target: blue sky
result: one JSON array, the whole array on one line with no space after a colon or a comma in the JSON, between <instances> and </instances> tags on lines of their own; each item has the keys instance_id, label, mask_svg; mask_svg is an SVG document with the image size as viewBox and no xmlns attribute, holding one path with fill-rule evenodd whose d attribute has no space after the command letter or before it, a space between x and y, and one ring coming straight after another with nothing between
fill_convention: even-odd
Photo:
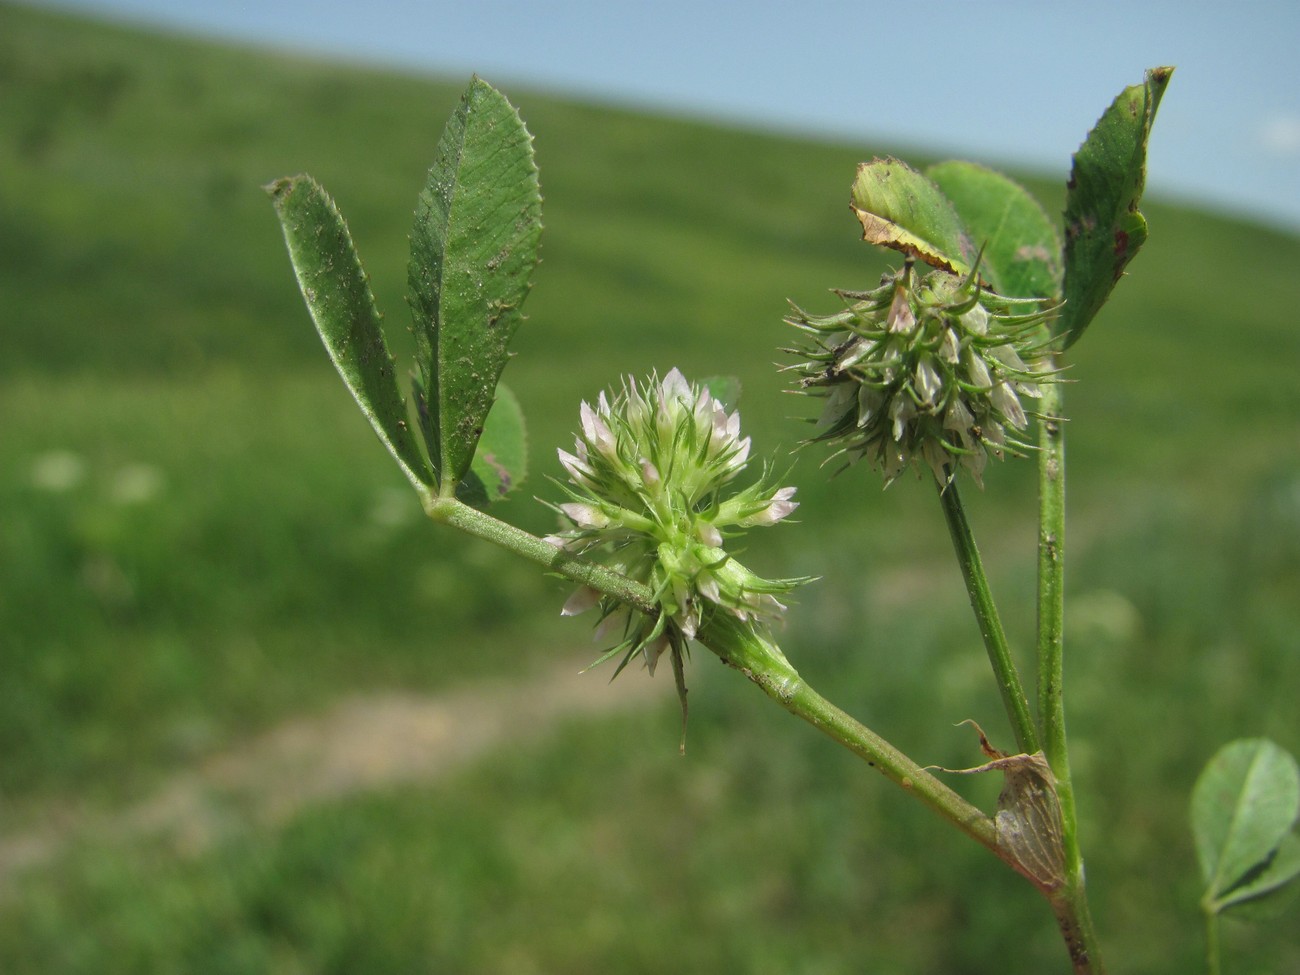
<instances>
[{"instance_id":1,"label":"blue sky","mask_svg":"<svg viewBox=\"0 0 1300 975\"><path fill-rule=\"evenodd\" d=\"M28 0L203 33L456 77L476 71L499 86L531 86L563 94L782 130L909 146L1001 164L1021 164L1065 177L1071 154L1102 110L1123 87L1140 81L1145 68L1172 63L1177 69L1160 111L1150 150L1149 193L1222 211L1242 213L1300 233L1300 3L1295 0L1091 0L1069 3L1052 0L933 0L929 4L840 0L793 2L698 0L528 2L499 0Z\"/></svg>"}]
</instances>

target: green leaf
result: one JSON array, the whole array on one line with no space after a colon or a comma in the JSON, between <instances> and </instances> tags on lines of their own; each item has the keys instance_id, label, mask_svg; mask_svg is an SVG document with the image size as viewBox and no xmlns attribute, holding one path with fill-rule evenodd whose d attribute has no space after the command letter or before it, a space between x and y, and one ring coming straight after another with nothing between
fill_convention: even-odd
<instances>
[{"instance_id":1,"label":"green leaf","mask_svg":"<svg viewBox=\"0 0 1300 975\"><path fill-rule=\"evenodd\" d=\"M531 138L514 108L500 93L475 76L438 142L435 160L417 205L408 275L419 371L428 394L427 421L422 423L437 482L443 493L466 477L508 355L507 346L521 320L520 310L538 254L541 200Z\"/></svg>"},{"instance_id":2,"label":"green leaf","mask_svg":"<svg viewBox=\"0 0 1300 975\"><path fill-rule=\"evenodd\" d=\"M1065 303L1054 329L1065 337L1065 346L1075 343L1102 306L1127 266L1147 238L1147 222L1138 208L1144 188L1148 138L1160 101L1174 69L1158 68L1147 71L1144 84L1125 88L1098 122L1074 157L1065 210L1064 289Z\"/></svg>"},{"instance_id":3,"label":"green leaf","mask_svg":"<svg viewBox=\"0 0 1300 975\"><path fill-rule=\"evenodd\" d=\"M486 420L483 433L473 460L471 471L482 483L486 501L498 500L523 483L527 474L527 445L524 418L521 408L513 392L504 383L496 386L496 401Z\"/></svg>"},{"instance_id":4,"label":"green leaf","mask_svg":"<svg viewBox=\"0 0 1300 975\"><path fill-rule=\"evenodd\" d=\"M420 489L434 482L408 423L408 412L396 381L393 359L386 346L379 314L346 225L334 202L310 176L301 175L278 180L266 187L279 217L297 280L314 323L331 358L366 418L400 465L407 478Z\"/></svg>"},{"instance_id":5,"label":"green leaf","mask_svg":"<svg viewBox=\"0 0 1300 975\"><path fill-rule=\"evenodd\" d=\"M919 259L937 268L961 275L969 271L976 252L953 205L936 185L920 173L898 160L878 158L859 165L851 193L851 205L863 228L863 239Z\"/></svg>"},{"instance_id":6,"label":"green leaf","mask_svg":"<svg viewBox=\"0 0 1300 975\"><path fill-rule=\"evenodd\" d=\"M1238 887L1255 888L1264 876L1266 884L1291 868L1295 854L1287 839L1300 811L1300 774L1293 756L1266 739L1241 739L1224 746L1207 765L1194 787L1191 803L1191 823L1206 891L1206 903L1231 903L1230 894Z\"/></svg>"},{"instance_id":7,"label":"green leaf","mask_svg":"<svg viewBox=\"0 0 1300 975\"><path fill-rule=\"evenodd\" d=\"M998 293L1011 297L1059 298L1061 289L1060 241L1052 222L1040 204L1020 185L1002 174L970 162L948 161L929 168L925 173L951 201L973 243L983 250L980 271Z\"/></svg>"},{"instance_id":8,"label":"green leaf","mask_svg":"<svg viewBox=\"0 0 1300 975\"><path fill-rule=\"evenodd\" d=\"M1300 840L1292 833L1287 833L1272 855L1258 870L1251 873L1239 884L1235 886L1216 902L1216 911L1222 911L1231 908L1237 909L1237 914L1249 902L1254 902L1276 893L1300 874Z\"/></svg>"}]
</instances>

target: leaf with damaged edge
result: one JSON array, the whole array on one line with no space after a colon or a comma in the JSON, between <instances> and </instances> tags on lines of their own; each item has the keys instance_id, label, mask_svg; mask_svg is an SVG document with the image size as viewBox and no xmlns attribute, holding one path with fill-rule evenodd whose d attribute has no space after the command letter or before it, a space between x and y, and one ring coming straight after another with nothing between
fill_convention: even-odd
<instances>
[{"instance_id":1,"label":"leaf with damaged edge","mask_svg":"<svg viewBox=\"0 0 1300 975\"><path fill-rule=\"evenodd\" d=\"M983 252L979 271L1000 295L1013 297L1059 298L1061 289L1061 244L1053 223L1036 199L1019 184L1002 174L974 163L963 161L948 161L930 167L925 173L952 203L974 245Z\"/></svg>"},{"instance_id":2,"label":"leaf with damaged edge","mask_svg":"<svg viewBox=\"0 0 1300 975\"><path fill-rule=\"evenodd\" d=\"M1243 739L1226 744L1207 765L1194 786L1191 803L1191 822L1208 901L1217 911L1235 901L1259 897L1284 884L1300 870L1291 831L1300 811L1300 772L1292 755L1267 739Z\"/></svg>"},{"instance_id":3,"label":"leaf with damaged edge","mask_svg":"<svg viewBox=\"0 0 1300 975\"><path fill-rule=\"evenodd\" d=\"M1064 274L1064 306L1053 327L1057 334L1065 335L1065 346L1075 343L1103 305L1125 269L1147 238L1147 222L1138 207L1144 189L1148 138L1162 96L1174 69L1164 67L1148 70L1143 84L1126 88L1103 115L1075 155L1068 187L1065 215Z\"/></svg>"},{"instance_id":4,"label":"leaf with damaged edge","mask_svg":"<svg viewBox=\"0 0 1300 975\"><path fill-rule=\"evenodd\" d=\"M377 308L346 225L334 202L309 175L279 179L266 187L279 217L297 280L314 323L331 358L366 418L400 465L405 475L419 490L434 482L408 423L407 409L396 381L393 359L386 345Z\"/></svg>"},{"instance_id":5,"label":"leaf with damaged edge","mask_svg":"<svg viewBox=\"0 0 1300 975\"><path fill-rule=\"evenodd\" d=\"M508 356L507 346L521 319L520 306L526 296L539 244L541 201L530 136L512 105L491 86L474 76L439 140L435 160L417 205L408 272L408 293L414 319L417 363L428 398L427 419L422 425L440 492L445 495L466 478Z\"/></svg>"},{"instance_id":6,"label":"leaf with damaged edge","mask_svg":"<svg viewBox=\"0 0 1300 975\"><path fill-rule=\"evenodd\" d=\"M938 268L958 274L967 274L975 257L975 249L953 205L936 185L920 173L897 159L877 159L859 165L851 193L851 205L863 228L863 240L893 249Z\"/></svg>"}]
</instances>

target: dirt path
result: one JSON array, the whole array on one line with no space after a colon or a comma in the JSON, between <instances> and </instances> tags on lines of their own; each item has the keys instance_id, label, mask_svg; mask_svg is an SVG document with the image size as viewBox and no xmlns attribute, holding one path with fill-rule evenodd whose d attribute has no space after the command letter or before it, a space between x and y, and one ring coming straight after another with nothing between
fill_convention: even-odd
<instances>
[{"instance_id":1,"label":"dirt path","mask_svg":"<svg viewBox=\"0 0 1300 975\"><path fill-rule=\"evenodd\" d=\"M156 838L173 844L180 855L200 854L221 838L251 826L266 827L285 822L305 807L352 793L412 783L430 783L513 741L533 741L564 721L645 706L675 696L672 680L653 680L634 668L610 684L605 672L578 673L591 658L571 659L523 680L481 682L436 697L397 693L348 697L320 714L289 720L176 776L153 794L117 812L90 817L72 815L22 834L0 837L0 889L21 871L40 866L73 842L90 839L110 843Z\"/></svg>"}]
</instances>

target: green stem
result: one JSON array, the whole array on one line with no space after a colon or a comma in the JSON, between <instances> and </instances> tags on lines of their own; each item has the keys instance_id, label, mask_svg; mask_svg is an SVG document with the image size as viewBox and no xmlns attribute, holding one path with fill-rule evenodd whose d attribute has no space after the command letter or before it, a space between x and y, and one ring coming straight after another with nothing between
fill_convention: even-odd
<instances>
[{"instance_id":1,"label":"green stem","mask_svg":"<svg viewBox=\"0 0 1300 975\"><path fill-rule=\"evenodd\" d=\"M1083 885L1067 884L1058 891L1048 896L1071 961L1075 975L1104 975L1105 969L1098 952L1098 945Z\"/></svg>"},{"instance_id":2,"label":"green stem","mask_svg":"<svg viewBox=\"0 0 1300 975\"><path fill-rule=\"evenodd\" d=\"M826 700L806 683L775 645L750 626L726 614L716 614L700 634L698 639L727 664L743 673L788 712L804 720L835 741L843 745L889 779L983 846L998 854L997 839L991 819L880 736Z\"/></svg>"},{"instance_id":3,"label":"green stem","mask_svg":"<svg viewBox=\"0 0 1300 975\"><path fill-rule=\"evenodd\" d=\"M1217 912L1208 909L1204 911L1206 919L1206 954L1208 975L1220 975L1221 969L1221 957L1219 937L1219 920Z\"/></svg>"},{"instance_id":4,"label":"green stem","mask_svg":"<svg viewBox=\"0 0 1300 975\"><path fill-rule=\"evenodd\" d=\"M972 607L995 675L1006 711L1014 731L1019 750L1027 755L1039 751L1038 733L994 602L975 541L961 501L956 479L951 477L946 484L937 482L941 502Z\"/></svg>"},{"instance_id":5,"label":"green stem","mask_svg":"<svg viewBox=\"0 0 1300 975\"><path fill-rule=\"evenodd\" d=\"M778 647L729 614L716 613L699 635L699 640L728 664L738 669L788 711L805 720L853 752L969 836L996 853L998 848L991 819L878 735L824 699L803 681ZM488 541L645 612L658 610L650 589L604 567L574 557L539 538L451 498L425 497L425 509L431 518Z\"/></svg>"},{"instance_id":6,"label":"green stem","mask_svg":"<svg viewBox=\"0 0 1300 975\"><path fill-rule=\"evenodd\" d=\"M1053 901L1060 920L1065 909L1072 917L1073 936L1062 920L1062 929L1073 958L1076 948L1072 936L1079 938L1078 949L1092 966L1078 971L1103 972L1098 945L1088 911L1083 864L1066 737L1063 690L1065 455L1062 384L1048 383L1042 386L1041 413L1044 418L1038 423L1039 521L1038 556L1038 705L1043 734L1043 752L1054 774L1061 815L1065 883Z\"/></svg>"},{"instance_id":7,"label":"green stem","mask_svg":"<svg viewBox=\"0 0 1300 975\"><path fill-rule=\"evenodd\" d=\"M605 567L576 557L536 536L517 528L452 498L426 496L423 501L426 512L431 519L451 526L488 541L549 569L573 581L590 587L644 612L654 612L658 607L649 588Z\"/></svg>"},{"instance_id":8,"label":"green stem","mask_svg":"<svg viewBox=\"0 0 1300 975\"><path fill-rule=\"evenodd\" d=\"M1038 707L1042 723L1044 752L1056 778L1058 794L1062 801L1063 828L1067 849L1067 866L1078 857L1077 834L1065 726L1063 690L1064 539L1065 483L1064 428L1061 420L1062 394L1060 383L1044 383L1041 407L1044 418L1039 424L1038 643Z\"/></svg>"}]
</instances>

